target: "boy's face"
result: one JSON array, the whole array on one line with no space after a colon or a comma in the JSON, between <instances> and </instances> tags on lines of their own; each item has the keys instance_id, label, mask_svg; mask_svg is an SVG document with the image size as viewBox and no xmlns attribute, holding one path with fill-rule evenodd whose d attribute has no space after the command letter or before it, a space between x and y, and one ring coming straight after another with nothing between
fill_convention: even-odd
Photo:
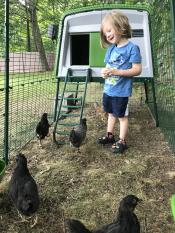
<instances>
[{"instance_id":1,"label":"boy's face","mask_svg":"<svg viewBox=\"0 0 175 233\"><path fill-rule=\"evenodd\" d=\"M103 33L105 36L107 41L111 44L118 44L121 38L121 35L118 33L116 31L113 27L109 21L107 21L103 26Z\"/></svg>"}]
</instances>

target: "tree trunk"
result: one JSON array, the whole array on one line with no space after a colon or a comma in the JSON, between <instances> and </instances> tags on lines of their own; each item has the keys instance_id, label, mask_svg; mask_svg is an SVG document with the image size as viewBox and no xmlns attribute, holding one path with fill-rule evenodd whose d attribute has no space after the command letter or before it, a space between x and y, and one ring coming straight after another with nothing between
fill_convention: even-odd
<instances>
[{"instance_id":1,"label":"tree trunk","mask_svg":"<svg viewBox=\"0 0 175 233\"><path fill-rule=\"evenodd\" d=\"M31 52L31 42L30 29L30 25L29 20L30 22L28 12L27 6L26 8L26 21L27 19L26 24L26 30L27 34L26 43L26 48L28 52Z\"/></svg>"},{"instance_id":2,"label":"tree trunk","mask_svg":"<svg viewBox=\"0 0 175 233\"><path fill-rule=\"evenodd\" d=\"M40 31L38 23L36 11L36 7L33 7L33 6L29 8L29 12L31 21L32 32L34 40L34 41L36 48L39 53L41 61L42 66L42 70L46 71L50 70L47 60L43 44Z\"/></svg>"}]
</instances>

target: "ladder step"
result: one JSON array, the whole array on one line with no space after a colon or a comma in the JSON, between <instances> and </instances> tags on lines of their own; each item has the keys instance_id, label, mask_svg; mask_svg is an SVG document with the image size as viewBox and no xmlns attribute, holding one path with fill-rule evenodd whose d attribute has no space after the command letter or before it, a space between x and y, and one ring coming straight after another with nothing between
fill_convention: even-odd
<instances>
[{"instance_id":1,"label":"ladder step","mask_svg":"<svg viewBox=\"0 0 175 233\"><path fill-rule=\"evenodd\" d=\"M78 93L76 92L80 93L81 91L81 93L85 91L81 90L77 90L79 91L75 90L68 90L70 91L65 91L65 93Z\"/></svg>"},{"instance_id":2,"label":"ladder step","mask_svg":"<svg viewBox=\"0 0 175 233\"><path fill-rule=\"evenodd\" d=\"M72 77L68 79L68 83L75 84L79 84L77 85L81 84L79 85L84 84L86 83L86 77Z\"/></svg>"},{"instance_id":3,"label":"ladder step","mask_svg":"<svg viewBox=\"0 0 175 233\"><path fill-rule=\"evenodd\" d=\"M80 114L68 113L61 113L61 116L66 117L80 117Z\"/></svg>"},{"instance_id":4,"label":"ladder step","mask_svg":"<svg viewBox=\"0 0 175 233\"><path fill-rule=\"evenodd\" d=\"M61 107L65 108L69 108L76 109L83 107L80 105L74 105L76 106L72 105L64 105Z\"/></svg>"},{"instance_id":5,"label":"ladder step","mask_svg":"<svg viewBox=\"0 0 175 233\"><path fill-rule=\"evenodd\" d=\"M70 142L68 141L56 141L57 144L60 145L70 144Z\"/></svg>"},{"instance_id":6,"label":"ladder step","mask_svg":"<svg viewBox=\"0 0 175 233\"><path fill-rule=\"evenodd\" d=\"M86 78L86 76L82 76L70 75L69 78Z\"/></svg>"},{"instance_id":7,"label":"ladder step","mask_svg":"<svg viewBox=\"0 0 175 233\"><path fill-rule=\"evenodd\" d=\"M78 86L82 85L85 85L87 83L83 81L84 82L71 82L71 86L72 84L75 85L80 85Z\"/></svg>"},{"instance_id":8,"label":"ladder step","mask_svg":"<svg viewBox=\"0 0 175 233\"><path fill-rule=\"evenodd\" d=\"M64 100L82 100L82 98L80 97L65 97Z\"/></svg>"},{"instance_id":9,"label":"ladder step","mask_svg":"<svg viewBox=\"0 0 175 233\"><path fill-rule=\"evenodd\" d=\"M56 131L56 134L67 136L70 135L70 131Z\"/></svg>"},{"instance_id":10,"label":"ladder step","mask_svg":"<svg viewBox=\"0 0 175 233\"><path fill-rule=\"evenodd\" d=\"M81 125L78 123L68 123L58 122L59 125L68 126L72 126L70 127Z\"/></svg>"}]
</instances>

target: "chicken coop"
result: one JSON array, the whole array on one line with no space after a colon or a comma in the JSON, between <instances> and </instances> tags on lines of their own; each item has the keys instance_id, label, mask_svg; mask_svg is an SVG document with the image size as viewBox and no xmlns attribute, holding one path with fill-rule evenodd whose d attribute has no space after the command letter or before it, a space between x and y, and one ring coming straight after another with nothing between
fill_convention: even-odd
<instances>
[{"instance_id":1,"label":"chicken coop","mask_svg":"<svg viewBox=\"0 0 175 233\"><path fill-rule=\"evenodd\" d=\"M141 74L134 78L134 83L141 86L140 98L148 107L156 125L160 127L174 152L175 149L175 133L174 129L175 125L174 116L175 109L174 72L174 53L175 49L174 40L174 13L175 5L174 1L169 0L165 1L150 1L146 0L142 2L133 0L127 1L119 1L120 4L113 1L107 3L100 1L95 6L91 0L84 7L68 5L66 9L66 13L57 14L53 15L54 22L48 21L48 18L42 15L42 22L38 19L37 30L33 31L36 26L32 24L32 17L36 16L41 17L40 12L37 7L33 7L26 5L25 1L19 1L15 0L16 8L6 0L1 5L1 12L3 16L0 22L2 30L0 37L0 118L1 125L0 146L1 157L8 161L9 155L22 148L35 136L35 127L43 112L48 112L49 122L54 125L54 138L57 142L57 130L66 137L66 130L58 129L61 118L68 128L79 123L80 119L85 115L85 107L87 103L92 103L96 102L100 103L103 89L103 80L100 74L101 69L104 65L104 59L105 49L100 48L99 35L101 20L108 11L115 9L120 11L128 16L132 29L132 36L130 40L139 45L141 51L143 62L143 69ZM48 37L48 25L54 25L55 30L59 22L59 29L57 41L55 38L55 34ZM77 122L71 120L71 115L77 119ZM71 121L67 122L68 113Z\"/></svg>"},{"instance_id":2,"label":"chicken coop","mask_svg":"<svg viewBox=\"0 0 175 233\"><path fill-rule=\"evenodd\" d=\"M101 22L104 16L111 10L110 6L109 9L88 9L76 12L71 14L67 14L64 18L61 26L59 50L57 52L59 55L57 62L58 62L58 68L57 77L66 76L69 67L76 76L76 71L80 76L86 70L90 67L92 74L91 72L92 82L94 77L101 77L101 68L105 66L104 61L105 49L100 48L100 28ZM140 48L143 59L143 68L142 73L137 77L148 78L153 78L154 74L153 70L152 49L149 24L149 12L140 8L138 10L132 9L119 9L112 6L112 9L116 9L127 15L132 29L132 38L130 39L132 42L137 44Z\"/></svg>"},{"instance_id":3,"label":"chicken coop","mask_svg":"<svg viewBox=\"0 0 175 233\"><path fill-rule=\"evenodd\" d=\"M138 77L134 77L134 81L144 83L146 102L149 103L149 100L147 92L148 85L150 85L151 89L154 115L157 127L158 125L158 117L154 81L154 74L155 68L152 51L152 42L150 24L149 11L139 6L139 7L128 8L124 6L121 7L115 6L109 6L93 8L89 8L73 11L65 15L61 22L57 54L58 54L56 62L56 76L59 83L63 80L65 84L64 89L61 94L63 100L59 100L59 96L56 97L58 100L56 104L62 104L64 99L69 100L67 99L77 100L79 93L78 85L84 83L85 86L83 92L83 96L81 93L81 103L78 108L81 108L80 119L81 121L86 95L87 83L95 82L99 82L103 83L104 80L101 76L101 68L105 66L104 59L106 49L101 48L100 43L100 27L103 16L113 9L115 9L127 15L132 29L132 35L130 39L133 43L137 44L140 48L142 57L142 72ZM60 123L63 127L61 105L60 110L55 112L56 123L54 132L54 136L56 134L56 129ZM75 82L76 88L76 92L70 97L66 92L70 93L69 85L66 84ZM65 135L65 130L58 132ZM71 107L73 108L77 108L77 104ZM67 97L63 97L65 93ZM76 96L75 99L71 97ZM54 139L56 142L56 135ZM65 123L66 127L67 123ZM68 136L69 132L67 132Z\"/></svg>"}]
</instances>

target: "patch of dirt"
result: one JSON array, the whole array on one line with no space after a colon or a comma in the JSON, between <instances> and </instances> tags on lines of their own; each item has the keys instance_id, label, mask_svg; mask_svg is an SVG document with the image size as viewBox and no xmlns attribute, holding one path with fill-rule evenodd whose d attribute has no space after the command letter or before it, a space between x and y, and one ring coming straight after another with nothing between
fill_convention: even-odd
<instances>
[{"instance_id":1,"label":"patch of dirt","mask_svg":"<svg viewBox=\"0 0 175 233\"><path fill-rule=\"evenodd\" d=\"M58 147L53 142L51 137L46 139L43 144L43 148L40 148L36 140L31 141L22 151L27 158L29 168L38 185L41 201L40 207L37 213L37 221L35 222L36 215L29 219L21 219L13 205L10 204L7 194L7 185L13 169L15 165L14 158L10 158L10 162L3 179L0 184L0 233L41 233L65 233L64 219L69 218L75 218L80 220L90 229L94 229L112 221L116 215L119 202L125 195L134 194L143 200L142 204L135 210L140 222L142 233L172 233L175 231L171 213L170 204L170 197L175 191L175 161L172 153L159 128L156 128L147 108L145 106L137 104L137 107L130 110L130 121L129 132L127 140L129 147L125 154L119 155L113 154L111 148L101 146L96 143L98 137L104 135L106 127L104 117L95 110L94 105L87 106L85 115L87 119L88 131L86 140L80 149L81 153L77 153L77 149L73 148L68 145ZM116 136L118 133L118 126L116 129Z\"/></svg>"}]
</instances>

